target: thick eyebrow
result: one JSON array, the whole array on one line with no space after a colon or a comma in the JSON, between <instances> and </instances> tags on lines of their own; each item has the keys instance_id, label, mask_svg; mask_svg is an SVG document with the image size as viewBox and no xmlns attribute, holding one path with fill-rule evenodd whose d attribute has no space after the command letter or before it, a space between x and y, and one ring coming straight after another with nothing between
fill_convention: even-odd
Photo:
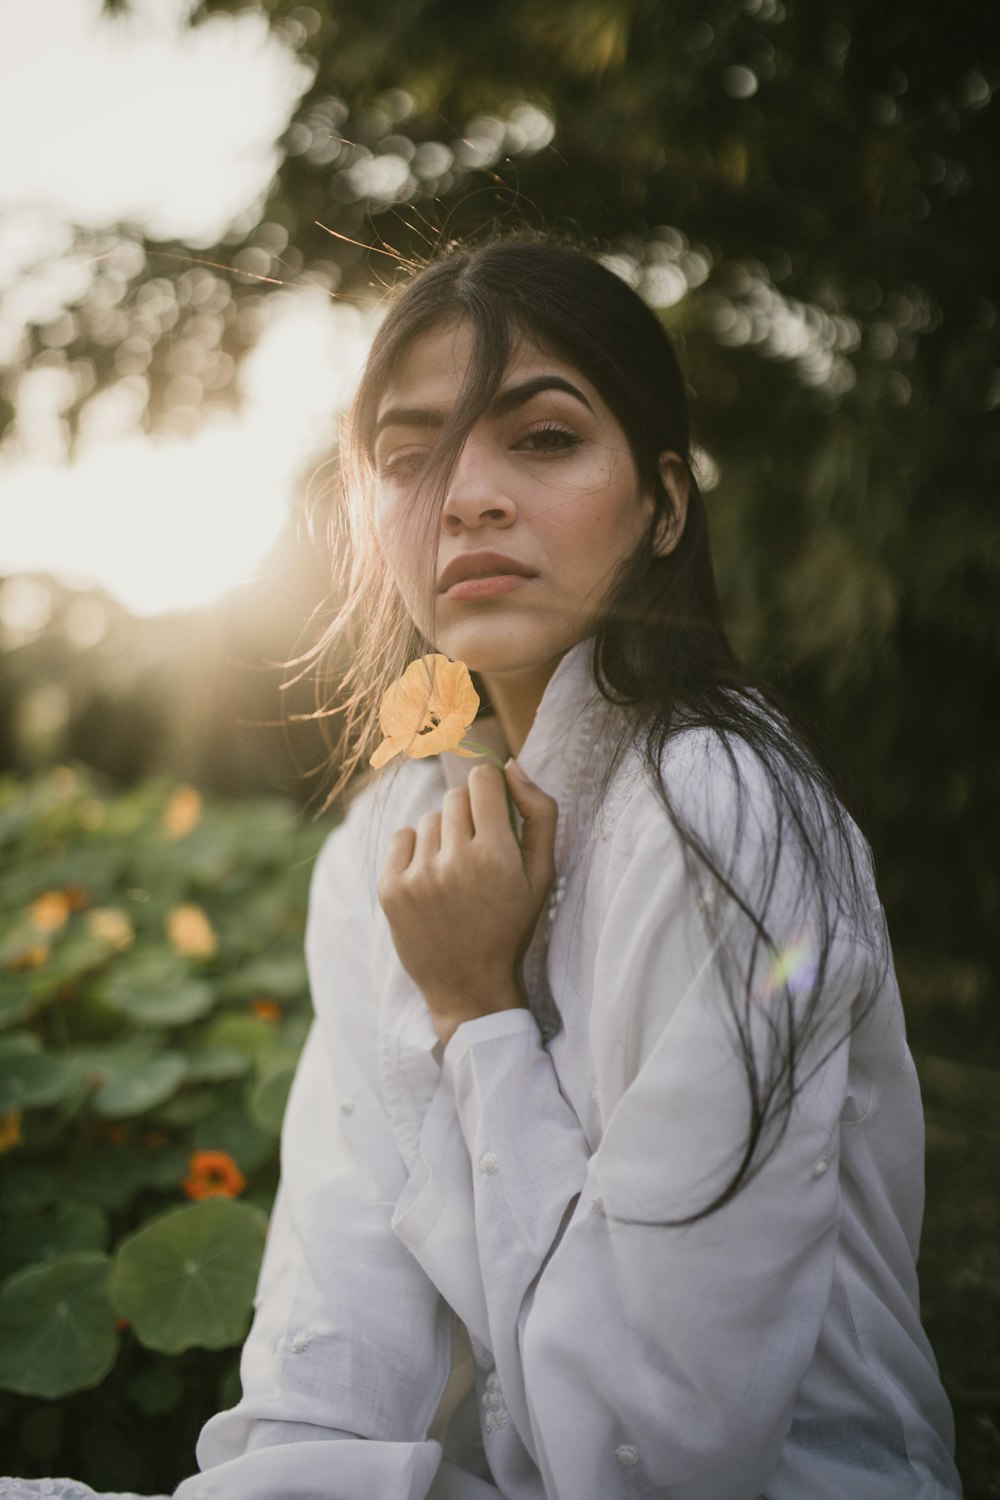
<instances>
[{"instance_id":1,"label":"thick eyebrow","mask_svg":"<svg viewBox=\"0 0 1000 1500\"><path fill-rule=\"evenodd\" d=\"M490 413L495 418L503 417L544 391L553 390L564 392L575 398L589 411L594 411L583 391L569 381L555 374L546 374L534 377L502 391L491 404ZM424 428L441 428L448 414L439 407L391 407L380 416L376 424L374 434L375 439L387 426L396 425Z\"/></svg>"}]
</instances>

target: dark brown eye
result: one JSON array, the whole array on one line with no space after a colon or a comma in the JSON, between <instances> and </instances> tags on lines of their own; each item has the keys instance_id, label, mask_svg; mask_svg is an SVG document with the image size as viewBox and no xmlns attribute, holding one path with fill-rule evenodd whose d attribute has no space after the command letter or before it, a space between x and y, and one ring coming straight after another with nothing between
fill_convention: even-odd
<instances>
[{"instance_id":1,"label":"dark brown eye","mask_svg":"<svg viewBox=\"0 0 1000 1500\"><path fill-rule=\"evenodd\" d=\"M574 432L561 426L550 425L530 431L513 446L519 450L533 452L564 452L569 451L579 445L580 439Z\"/></svg>"}]
</instances>

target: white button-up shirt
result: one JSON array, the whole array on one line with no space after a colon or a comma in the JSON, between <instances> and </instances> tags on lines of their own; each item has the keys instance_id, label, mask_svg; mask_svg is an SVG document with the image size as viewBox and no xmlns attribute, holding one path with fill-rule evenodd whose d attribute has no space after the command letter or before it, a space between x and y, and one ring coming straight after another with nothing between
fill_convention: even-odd
<instances>
[{"instance_id":1,"label":"white button-up shirt","mask_svg":"<svg viewBox=\"0 0 1000 1500\"><path fill-rule=\"evenodd\" d=\"M177 1493L221 1500L603 1500L652 1495L686 1500L924 1500L961 1494L952 1459L952 1419L919 1318L915 1262L923 1203L922 1110L891 966L873 1003L849 1030L852 1001L885 952L879 907L872 898L872 940L835 940L827 976L828 1014L799 1064L805 1083L765 1167L722 1209L684 1228L666 1222L699 1208L727 1178L747 1133L747 1085L720 973L720 956L679 839L634 754L604 790L599 783L619 717L594 691L588 642L566 655L549 684L519 761L558 802L557 883L525 964L532 1009L498 1012L460 1026L443 1052L422 997L399 963L375 890L389 835L434 808L472 763L453 757L401 763L362 793L319 855L306 941L316 1017L289 1101L283 1137L282 1176L242 1369L243 1400L207 1424L197 1451L203 1471ZM675 803L714 844L734 838L734 771L711 734L693 729L670 742L662 770ZM748 889L773 833L769 801L748 760L736 863ZM809 924L796 869L780 866L775 911L787 914L788 966L808 962ZM767 985L748 1024L767 1036Z\"/></svg>"}]
</instances>

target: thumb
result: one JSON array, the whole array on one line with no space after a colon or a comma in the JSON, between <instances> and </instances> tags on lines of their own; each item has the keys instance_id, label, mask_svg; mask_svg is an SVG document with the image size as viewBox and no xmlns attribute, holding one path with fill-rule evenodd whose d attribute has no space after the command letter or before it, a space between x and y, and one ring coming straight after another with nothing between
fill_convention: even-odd
<instances>
[{"instance_id":1,"label":"thumb","mask_svg":"<svg viewBox=\"0 0 1000 1500\"><path fill-rule=\"evenodd\" d=\"M558 803L529 778L517 762L511 759L505 767L507 783L516 806L524 821L521 833L521 852L529 882L533 887L546 888L555 877L554 846L558 815Z\"/></svg>"}]
</instances>

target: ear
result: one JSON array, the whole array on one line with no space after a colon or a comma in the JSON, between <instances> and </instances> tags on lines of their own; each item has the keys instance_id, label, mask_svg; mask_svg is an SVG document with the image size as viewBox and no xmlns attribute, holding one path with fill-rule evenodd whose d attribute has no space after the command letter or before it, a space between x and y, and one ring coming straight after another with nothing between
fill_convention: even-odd
<instances>
[{"instance_id":1,"label":"ear","mask_svg":"<svg viewBox=\"0 0 1000 1500\"><path fill-rule=\"evenodd\" d=\"M679 542L685 526L690 488L690 473L684 460L675 452L670 451L660 455L658 463L661 482L668 496L669 510L658 525L653 544L654 556L665 556L674 550Z\"/></svg>"}]
</instances>

